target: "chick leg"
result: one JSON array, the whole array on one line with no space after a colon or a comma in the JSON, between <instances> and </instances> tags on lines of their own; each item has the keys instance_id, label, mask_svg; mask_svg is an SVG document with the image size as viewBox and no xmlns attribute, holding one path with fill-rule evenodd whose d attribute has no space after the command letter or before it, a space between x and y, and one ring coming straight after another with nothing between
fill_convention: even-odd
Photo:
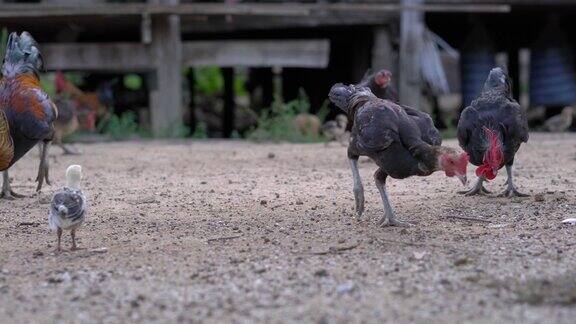
<instances>
[{"instance_id":1,"label":"chick leg","mask_svg":"<svg viewBox=\"0 0 576 324\"><path fill-rule=\"evenodd\" d=\"M515 197L528 197L529 195L518 192L513 182L512 165L506 165L506 169L508 178L506 182L507 188L505 191L498 195L498 197L506 197L510 198Z\"/></svg>"},{"instance_id":2,"label":"chick leg","mask_svg":"<svg viewBox=\"0 0 576 324\"><path fill-rule=\"evenodd\" d=\"M61 246L61 242L62 230L63 229L59 228L57 230L57 245L56 252L60 252L62 251Z\"/></svg>"},{"instance_id":3,"label":"chick leg","mask_svg":"<svg viewBox=\"0 0 576 324\"><path fill-rule=\"evenodd\" d=\"M72 251L80 250L76 243L76 229L72 229L71 232L72 245L71 250Z\"/></svg>"},{"instance_id":4,"label":"chick leg","mask_svg":"<svg viewBox=\"0 0 576 324\"><path fill-rule=\"evenodd\" d=\"M49 169L48 162L48 150L50 142L51 141L44 141L42 145L42 149L40 159L40 163L36 180L38 183L36 190L37 192L41 190L41 189L44 182L45 180L46 184L51 185L51 183L48 176Z\"/></svg>"},{"instance_id":5,"label":"chick leg","mask_svg":"<svg viewBox=\"0 0 576 324\"><path fill-rule=\"evenodd\" d=\"M469 190L462 191L458 191L459 194L463 194L466 196L480 195L492 193L486 189L483 185L483 182L486 180L482 177L478 177L478 179L474 186Z\"/></svg>"},{"instance_id":6,"label":"chick leg","mask_svg":"<svg viewBox=\"0 0 576 324\"><path fill-rule=\"evenodd\" d=\"M15 198L22 198L26 196L19 194L18 194L14 192L11 188L8 172L6 169L3 173L3 178L2 191L0 194L0 198L3 198L8 200L12 200Z\"/></svg>"},{"instance_id":7,"label":"chick leg","mask_svg":"<svg viewBox=\"0 0 576 324\"><path fill-rule=\"evenodd\" d=\"M385 183L387 175L382 172L381 170L377 170L374 176L376 186L380 193L384 208L384 214L378 222L379 225L384 226L409 226L412 224L396 219L394 211L389 201L386 189Z\"/></svg>"},{"instance_id":8,"label":"chick leg","mask_svg":"<svg viewBox=\"0 0 576 324\"><path fill-rule=\"evenodd\" d=\"M353 188L355 200L356 210L358 219L360 219L364 211L364 191L363 187L358 168L358 157L349 158L349 161L352 172L354 184L354 188Z\"/></svg>"}]
</instances>

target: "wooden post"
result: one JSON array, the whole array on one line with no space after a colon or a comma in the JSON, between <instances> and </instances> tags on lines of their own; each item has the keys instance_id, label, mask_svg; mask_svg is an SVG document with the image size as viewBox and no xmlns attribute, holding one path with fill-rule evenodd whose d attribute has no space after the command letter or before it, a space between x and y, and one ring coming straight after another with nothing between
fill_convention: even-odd
<instances>
[{"instance_id":1,"label":"wooden post","mask_svg":"<svg viewBox=\"0 0 576 324\"><path fill-rule=\"evenodd\" d=\"M373 32L373 39L372 58L371 67L374 69L387 69L395 75L397 71L395 56L393 51L389 29L386 27L376 27Z\"/></svg>"},{"instance_id":2,"label":"wooden post","mask_svg":"<svg viewBox=\"0 0 576 324\"><path fill-rule=\"evenodd\" d=\"M182 46L180 30L180 17L177 15L170 15L164 16L160 15L152 18L152 40L151 45L152 55L154 59L154 65L156 69L154 87L150 94L151 98L151 117L152 131L154 135L170 135L170 130L181 124L183 115L182 110L182 77L181 73L182 51ZM177 4L180 0L157 0L155 1L169 4Z\"/></svg>"},{"instance_id":3,"label":"wooden post","mask_svg":"<svg viewBox=\"0 0 576 324\"><path fill-rule=\"evenodd\" d=\"M234 68L223 68L222 70L224 82L224 107L222 125L223 137L229 138L234 130L235 124L235 104L234 81Z\"/></svg>"},{"instance_id":4,"label":"wooden post","mask_svg":"<svg viewBox=\"0 0 576 324\"><path fill-rule=\"evenodd\" d=\"M401 32L400 54L399 92L400 103L419 109L421 97L421 84L420 61L424 29L423 12L412 10L403 10L401 14ZM402 5L410 6L423 4L423 0L402 0Z\"/></svg>"}]
</instances>

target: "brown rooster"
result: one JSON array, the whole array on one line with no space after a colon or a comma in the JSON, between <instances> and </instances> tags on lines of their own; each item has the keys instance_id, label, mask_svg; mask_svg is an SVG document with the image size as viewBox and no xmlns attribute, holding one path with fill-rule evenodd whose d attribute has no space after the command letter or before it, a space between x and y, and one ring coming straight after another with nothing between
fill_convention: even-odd
<instances>
[{"instance_id":1,"label":"brown rooster","mask_svg":"<svg viewBox=\"0 0 576 324\"><path fill-rule=\"evenodd\" d=\"M60 72L58 72L55 77L55 83L56 93L60 95L66 96L72 101L72 105L75 107L78 120L82 129L95 130L97 118L105 118L109 115L108 104L112 99L112 90L107 88L101 91L93 92L84 92L66 78L64 74Z\"/></svg>"},{"instance_id":2,"label":"brown rooster","mask_svg":"<svg viewBox=\"0 0 576 324\"><path fill-rule=\"evenodd\" d=\"M44 181L49 184L48 173L48 162L47 157L49 144L53 137L54 129L54 122L57 117L57 108L40 86L38 74L43 68L43 61L36 42L28 32L22 32L20 36L15 32L10 34L2 68L2 80L0 80L0 171L4 171L1 197L9 199L21 196L12 191L7 170L33 147L42 140L41 160L36 181L38 182L37 191L41 189Z\"/></svg>"}]
</instances>

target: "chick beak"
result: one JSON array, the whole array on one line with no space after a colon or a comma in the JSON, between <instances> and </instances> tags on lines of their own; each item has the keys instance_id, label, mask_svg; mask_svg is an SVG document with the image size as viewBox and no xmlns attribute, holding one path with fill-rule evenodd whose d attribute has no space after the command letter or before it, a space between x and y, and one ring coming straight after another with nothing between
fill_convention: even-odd
<instances>
[{"instance_id":1,"label":"chick beak","mask_svg":"<svg viewBox=\"0 0 576 324\"><path fill-rule=\"evenodd\" d=\"M467 182L467 178L466 174L458 174L457 176L460 181L461 181L464 186L466 186Z\"/></svg>"}]
</instances>

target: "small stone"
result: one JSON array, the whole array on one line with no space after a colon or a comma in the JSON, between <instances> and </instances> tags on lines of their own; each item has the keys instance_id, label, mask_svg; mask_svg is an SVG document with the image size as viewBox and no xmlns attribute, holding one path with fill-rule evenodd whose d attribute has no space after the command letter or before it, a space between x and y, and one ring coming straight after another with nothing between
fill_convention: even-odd
<instances>
[{"instance_id":1,"label":"small stone","mask_svg":"<svg viewBox=\"0 0 576 324\"><path fill-rule=\"evenodd\" d=\"M268 202L266 201L268 200L264 200L264 199L260 201L260 204L263 205L267 205Z\"/></svg>"},{"instance_id":2,"label":"small stone","mask_svg":"<svg viewBox=\"0 0 576 324\"><path fill-rule=\"evenodd\" d=\"M336 291L340 294L348 293L354 290L356 286L354 282L347 282L337 286Z\"/></svg>"},{"instance_id":3,"label":"small stone","mask_svg":"<svg viewBox=\"0 0 576 324\"><path fill-rule=\"evenodd\" d=\"M538 193L533 196L534 197L534 201L537 202L543 202L545 201L545 197L543 193Z\"/></svg>"},{"instance_id":4,"label":"small stone","mask_svg":"<svg viewBox=\"0 0 576 324\"><path fill-rule=\"evenodd\" d=\"M275 154L271 152L270 153L269 152L267 156L270 160L271 159L275 158Z\"/></svg>"},{"instance_id":5,"label":"small stone","mask_svg":"<svg viewBox=\"0 0 576 324\"><path fill-rule=\"evenodd\" d=\"M328 276L328 271L324 269L319 269L314 272L314 274L315 276L320 277L324 277Z\"/></svg>"},{"instance_id":6,"label":"small stone","mask_svg":"<svg viewBox=\"0 0 576 324\"><path fill-rule=\"evenodd\" d=\"M463 257L456 260L455 259L454 265L457 266L462 266L470 263L470 259L466 258L468 257Z\"/></svg>"}]
</instances>

